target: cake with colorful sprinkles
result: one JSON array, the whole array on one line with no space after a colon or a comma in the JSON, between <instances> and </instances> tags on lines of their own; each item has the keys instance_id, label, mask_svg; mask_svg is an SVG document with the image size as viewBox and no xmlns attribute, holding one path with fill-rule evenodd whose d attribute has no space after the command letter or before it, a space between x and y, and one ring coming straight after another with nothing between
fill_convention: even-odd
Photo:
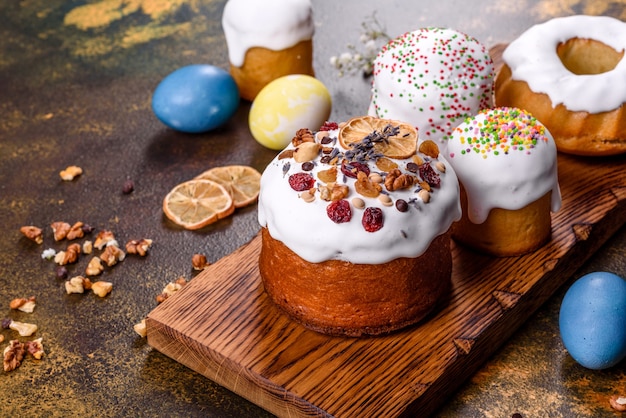
<instances>
[{"instance_id":1,"label":"cake with colorful sprinkles","mask_svg":"<svg viewBox=\"0 0 626 418\"><path fill-rule=\"evenodd\" d=\"M445 299L450 287L452 265L449 228L461 215L458 179L434 141L419 140L416 129L408 123L362 116L341 124L326 123L316 132L306 129L298 130L292 141L268 166L262 174L259 201L259 221L262 227L262 247L258 264L267 295L283 311L296 321L309 328L327 334L349 336L376 335L388 333L418 322L431 312Z\"/></svg>"},{"instance_id":2,"label":"cake with colorful sprinkles","mask_svg":"<svg viewBox=\"0 0 626 418\"><path fill-rule=\"evenodd\" d=\"M385 45L376 57L374 65L370 107L368 113L373 116L402 120L417 126L421 138L433 140L444 147L454 128L467 117L475 115L479 110L491 107L493 90L494 70L493 63L486 48L474 38L451 29L439 28L424 28L406 33Z\"/></svg>"},{"instance_id":3,"label":"cake with colorful sprinkles","mask_svg":"<svg viewBox=\"0 0 626 418\"><path fill-rule=\"evenodd\" d=\"M491 255L500 256L520 255L535 250L550 239L551 233L551 213L560 209L561 198L557 174L556 145L549 131L535 118L525 111L514 108L496 108L482 111L474 117L468 118L454 130L448 145L447 156L461 183L461 202L463 210L462 220L453 226L452 233L455 240Z\"/></svg>"}]
</instances>

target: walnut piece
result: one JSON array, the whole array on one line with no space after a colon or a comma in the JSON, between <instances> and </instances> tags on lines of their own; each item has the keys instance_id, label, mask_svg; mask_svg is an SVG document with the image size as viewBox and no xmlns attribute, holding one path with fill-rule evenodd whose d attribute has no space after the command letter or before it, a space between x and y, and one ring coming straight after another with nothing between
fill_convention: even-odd
<instances>
[{"instance_id":1,"label":"walnut piece","mask_svg":"<svg viewBox=\"0 0 626 418\"><path fill-rule=\"evenodd\" d=\"M33 241L39 244L43 243L43 234L41 229L35 226L21 226L20 231L24 236Z\"/></svg>"},{"instance_id":2,"label":"walnut piece","mask_svg":"<svg viewBox=\"0 0 626 418\"><path fill-rule=\"evenodd\" d=\"M67 235L71 228L71 226L68 222L56 221L58 222L53 222L50 226L53 232L54 240L58 242L66 238Z\"/></svg>"},{"instance_id":3,"label":"walnut piece","mask_svg":"<svg viewBox=\"0 0 626 418\"><path fill-rule=\"evenodd\" d=\"M32 313L34 310L36 304L36 300L35 296L32 296L28 298L17 298L12 300L9 305L11 309L19 310L26 313Z\"/></svg>"},{"instance_id":4,"label":"walnut piece","mask_svg":"<svg viewBox=\"0 0 626 418\"><path fill-rule=\"evenodd\" d=\"M78 166L72 165L73 166L69 166L64 170L60 171L59 176L65 181L71 181L75 178L83 173L83 169Z\"/></svg>"},{"instance_id":5,"label":"walnut piece","mask_svg":"<svg viewBox=\"0 0 626 418\"><path fill-rule=\"evenodd\" d=\"M138 323L133 326L134 331L143 338L145 338L147 334L147 330L145 320L145 318Z\"/></svg>"},{"instance_id":6,"label":"walnut piece","mask_svg":"<svg viewBox=\"0 0 626 418\"><path fill-rule=\"evenodd\" d=\"M385 178L384 184L388 191L392 191L404 189L411 187L415 182L415 177L404 174L397 168L391 170Z\"/></svg>"},{"instance_id":7,"label":"walnut piece","mask_svg":"<svg viewBox=\"0 0 626 418\"><path fill-rule=\"evenodd\" d=\"M112 290L113 288L113 284L109 282L101 281L96 281L98 282L95 282L91 285L91 289L94 293L95 294L100 297L104 297L108 295Z\"/></svg>"},{"instance_id":8,"label":"walnut piece","mask_svg":"<svg viewBox=\"0 0 626 418\"><path fill-rule=\"evenodd\" d=\"M76 276L71 278L65 282L65 289L67 294L84 293L85 287L85 281L86 279L82 276Z\"/></svg>"},{"instance_id":9,"label":"walnut piece","mask_svg":"<svg viewBox=\"0 0 626 418\"><path fill-rule=\"evenodd\" d=\"M78 260L78 257L81 251L81 248L79 244L75 243L69 245L65 251L60 251L55 255L54 260L56 263L62 266L63 265L74 263Z\"/></svg>"},{"instance_id":10,"label":"walnut piece","mask_svg":"<svg viewBox=\"0 0 626 418\"><path fill-rule=\"evenodd\" d=\"M91 254L93 250L93 245L92 241L87 240L83 243L82 248L82 252L85 254Z\"/></svg>"},{"instance_id":11,"label":"walnut piece","mask_svg":"<svg viewBox=\"0 0 626 418\"><path fill-rule=\"evenodd\" d=\"M85 274L89 276L96 276L100 274L104 271L104 266L103 266L100 258L98 257L93 257L88 264L87 268L86 266Z\"/></svg>"},{"instance_id":12,"label":"walnut piece","mask_svg":"<svg viewBox=\"0 0 626 418\"><path fill-rule=\"evenodd\" d=\"M126 243L125 247L128 254L137 254L141 256L146 256L148 249L151 247L153 240L144 238L139 240L131 240Z\"/></svg>"},{"instance_id":13,"label":"walnut piece","mask_svg":"<svg viewBox=\"0 0 626 418\"><path fill-rule=\"evenodd\" d=\"M72 240L84 237L84 231L83 229L84 223L79 221L72 225L67 233L66 239L71 240Z\"/></svg>"},{"instance_id":14,"label":"walnut piece","mask_svg":"<svg viewBox=\"0 0 626 418\"><path fill-rule=\"evenodd\" d=\"M296 133L291 142L294 147L297 147L304 143L311 142L311 143L315 142L315 137L311 130L307 128L300 128Z\"/></svg>"},{"instance_id":15,"label":"walnut piece","mask_svg":"<svg viewBox=\"0 0 626 418\"><path fill-rule=\"evenodd\" d=\"M35 359L39 360L43 357L44 353L45 355L42 342L42 338L39 338L34 340L25 342L25 346L26 352L34 357Z\"/></svg>"},{"instance_id":16,"label":"walnut piece","mask_svg":"<svg viewBox=\"0 0 626 418\"><path fill-rule=\"evenodd\" d=\"M33 324L15 321L10 321L9 328L13 330L18 332L20 336L25 337L30 336L36 332L38 328L36 324Z\"/></svg>"},{"instance_id":17,"label":"walnut piece","mask_svg":"<svg viewBox=\"0 0 626 418\"><path fill-rule=\"evenodd\" d=\"M8 345L5 349L3 353L3 366L5 372L9 372L14 370L20 366L23 359L26 353L25 344L17 340L11 340Z\"/></svg>"},{"instance_id":18,"label":"walnut piece","mask_svg":"<svg viewBox=\"0 0 626 418\"><path fill-rule=\"evenodd\" d=\"M202 254L194 254L192 257L192 268L195 270L202 270L211 264L207 262L207 260L206 256Z\"/></svg>"},{"instance_id":19,"label":"walnut piece","mask_svg":"<svg viewBox=\"0 0 626 418\"><path fill-rule=\"evenodd\" d=\"M181 276L174 282L169 282L164 288L161 294L156 297L157 303L161 303L178 291L187 284L187 280Z\"/></svg>"},{"instance_id":20,"label":"walnut piece","mask_svg":"<svg viewBox=\"0 0 626 418\"><path fill-rule=\"evenodd\" d=\"M120 248L115 245L107 245L104 251L100 256L100 258L106 265L110 267L125 259L125 253Z\"/></svg>"},{"instance_id":21,"label":"walnut piece","mask_svg":"<svg viewBox=\"0 0 626 418\"><path fill-rule=\"evenodd\" d=\"M115 237L113 233L112 232L107 230L103 230L98 233L94 242L93 246L98 249L101 250L110 242L111 242L115 241Z\"/></svg>"},{"instance_id":22,"label":"walnut piece","mask_svg":"<svg viewBox=\"0 0 626 418\"><path fill-rule=\"evenodd\" d=\"M320 194L320 198L326 201L334 201L341 200L349 194L349 186L332 182L325 185L320 185L319 188Z\"/></svg>"}]
</instances>

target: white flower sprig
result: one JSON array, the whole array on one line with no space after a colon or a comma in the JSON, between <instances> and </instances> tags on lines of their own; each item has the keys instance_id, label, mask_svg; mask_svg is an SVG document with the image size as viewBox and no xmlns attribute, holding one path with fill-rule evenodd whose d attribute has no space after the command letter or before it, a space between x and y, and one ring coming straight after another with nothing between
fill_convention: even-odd
<instances>
[{"instance_id":1,"label":"white flower sprig","mask_svg":"<svg viewBox=\"0 0 626 418\"><path fill-rule=\"evenodd\" d=\"M373 63L382 45L390 40L384 29L376 17L375 11L370 18L361 24L364 31L359 39L363 49L361 52L355 45L349 44L347 46L348 51L344 52L337 56L332 56L329 63L338 70L340 76L347 74L353 74L360 71L364 77L368 77L372 75L373 69Z\"/></svg>"}]
</instances>

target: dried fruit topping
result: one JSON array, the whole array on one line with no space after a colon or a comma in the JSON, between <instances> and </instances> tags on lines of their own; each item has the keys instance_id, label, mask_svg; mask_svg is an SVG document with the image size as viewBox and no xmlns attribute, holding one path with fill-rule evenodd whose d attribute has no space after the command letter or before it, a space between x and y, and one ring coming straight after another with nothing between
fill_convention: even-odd
<instances>
[{"instance_id":1,"label":"dried fruit topping","mask_svg":"<svg viewBox=\"0 0 626 418\"><path fill-rule=\"evenodd\" d=\"M320 128L319 130L322 131L327 131L334 130L338 129L338 125L336 122L332 122L326 121Z\"/></svg>"},{"instance_id":2,"label":"dried fruit topping","mask_svg":"<svg viewBox=\"0 0 626 418\"><path fill-rule=\"evenodd\" d=\"M329 217L332 221L336 223L350 222L352 214L349 202L346 200L337 200L339 201L334 201L327 206L327 213Z\"/></svg>"},{"instance_id":3,"label":"dried fruit topping","mask_svg":"<svg viewBox=\"0 0 626 418\"><path fill-rule=\"evenodd\" d=\"M400 159L407 158L416 153L417 145L417 130L412 126L403 122L375 118L370 116L363 116L354 118L347 122L340 130L338 136L339 142L344 148L348 149L361 142L373 145L374 150L378 153L390 158L396 158Z\"/></svg>"},{"instance_id":4,"label":"dried fruit topping","mask_svg":"<svg viewBox=\"0 0 626 418\"><path fill-rule=\"evenodd\" d=\"M334 166L326 170L319 171L317 175L320 180L325 183L335 182L337 178L337 168L338 167Z\"/></svg>"},{"instance_id":5,"label":"dried fruit topping","mask_svg":"<svg viewBox=\"0 0 626 418\"><path fill-rule=\"evenodd\" d=\"M438 158L439 154L439 149L436 143L431 140L426 140L419 145L419 152L424 154L434 159Z\"/></svg>"},{"instance_id":6,"label":"dried fruit topping","mask_svg":"<svg viewBox=\"0 0 626 418\"><path fill-rule=\"evenodd\" d=\"M372 181L362 170L357 173L357 179L355 183L355 188L356 192L363 196L373 198L377 197L382 189L382 186L378 183Z\"/></svg>"},{"instance_id":7,"label":"dried fruit topping","mask_svg":"<svg viewBox=\"0 0 626 418\"><path fill-rule=\"evenodd\" d=\"M419 168L419 173L422 179L427 182L430 186L435 187L440 187L440 177L431 166L430 164L422 164Z\"/></svg>"},{"instance_id":8,"label":"dried fruit topping","mask_svg":"<svg viewBox=\"0 0 626 418\"><path fill-rule=\"evenodd\" d=\"M311 189L315 185L315 181L314 177L310 174L306 173L297 173L290 175L288 180L290 185L293 190L302 192L303 191Z\"/></svg>"},{"instance_id":9,"label":"dried fruit topping","mask_svg":"<svg viewBox=\"0 0 626 418\"><path fill-rule=\"evenodd\" d=\"M312 171L315 166L315 164L313 162L309 161L302 163L301 167L303 171Z\"/></svg>"},{"instance_id":10,"label":"dried fruit topping","mask_svg":"<svg viewBox=\"0 0 626 418\"><path fill-rule=\"evenodd\" d=\"M375 232L381 229L383 225L383 213L381 209L376 207L369 207L365 209L362 219L362 224L366 231L371 232Z\"/></svg>"},{"instance_id":11,"label":"dried fruit topping","mask_svg":"<svg viewBox=\"0 0 626 418\"><path fill-rule=\"evenodd\" d=\"M407 171L414 173L418 173L419 169L419 165L413 162L409 162L406 166Z\"/></svg>"},{"instance_id":12,"label":"dried fruit topping","mask_svg":"<svg viewBox=\"0 0 626 418\"><path fill-rule=\"evenodd\" d=\"M397 163L390 159L385 157L381 157L376 160L376 164L377 168L384 172L388 172L398 167Z\"/></svg>"},{"instance_id":13,"label":"dried fruit topping","mask_svg":"<svg viewBox=\"0 0 626 418\"><path fill-rule=\"evenodd\" d=\"M343 160L341 165L341 169L342 173L349 177L353 178L357 178L358 172L363 172L369 176L370 172L369 167L365 164L357 162L350 162Z\"/></svg>"}]
</instances>

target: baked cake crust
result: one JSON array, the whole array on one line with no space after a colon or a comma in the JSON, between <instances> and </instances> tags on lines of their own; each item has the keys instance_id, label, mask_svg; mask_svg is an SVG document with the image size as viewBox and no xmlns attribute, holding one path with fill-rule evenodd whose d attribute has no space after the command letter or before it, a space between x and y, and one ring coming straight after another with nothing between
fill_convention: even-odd
<instances>
[{"instance_id":1,"label":"baked cake crust","mask_svg":"<svg viewBox=\"0 0 626 418\"><path fill-rule=\"evenodd\" d=\"M327 334L354 337L385 334L416 323L432 312L448 292L451 285L452 259L450 249L450 237L447 233L434 239L426 252L417 258L399 258L383 264L354 264L344 261L330 260L319 263L311 263L301 258L279 241L273 239L266 228L262 228L262 245L259 266L265 290L275 304L295 321L313 330Z\"/></svg>"}]
</instances>

